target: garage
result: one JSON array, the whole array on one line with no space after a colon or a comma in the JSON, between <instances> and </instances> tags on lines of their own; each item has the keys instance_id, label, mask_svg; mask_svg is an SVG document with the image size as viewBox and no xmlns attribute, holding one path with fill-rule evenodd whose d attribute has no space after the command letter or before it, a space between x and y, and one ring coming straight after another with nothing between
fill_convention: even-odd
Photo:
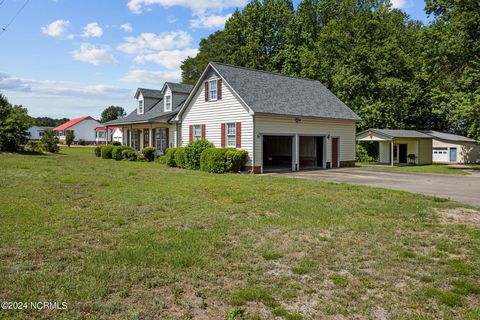
<instances>
[{"instance_id":1,"label":"garage","mask_svg":"<svg viewBox=\"0 0 480 320\"><path fill-rule=\"evenodd\" d=\"M276 136L265 135L263 138L263 172L280 171L292 171L293 151L293 136Z\"/></svg>"},{"instance_id":2,"label":"garage","mask_svg":"<svg viewBox=\"0 0 480 320\"><path fill-rule=\"evenodd\" d=\"M449 159L448 148L444 147L434 147L436 148L432 148L432 161L435 162L449 162Z\"/></svg>"},{"instance_id":3,"label":"garage","mask_svg":"<svg viewBox=\"0 0 480 320\"><path fill-rule=\"evenodd\" d=\"M300 169L308 169L323 168L324 166L325 143L324 142L325 137L321 136L299 136L299 159Z\"/></svg>"}]
</instances>

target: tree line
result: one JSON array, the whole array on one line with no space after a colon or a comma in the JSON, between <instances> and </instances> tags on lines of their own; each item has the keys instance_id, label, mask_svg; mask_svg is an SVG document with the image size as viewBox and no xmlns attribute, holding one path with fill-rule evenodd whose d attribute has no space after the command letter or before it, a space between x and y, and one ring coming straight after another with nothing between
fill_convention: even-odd
<instances>
[{"instance_id":1,"label":"tree line","mask_svg":"<svg viewBox=\"0 0 480 320\"><path fill-rule=\"evenodd\" d=\"M427 25L414 20L401 10L392 8L389 0L302 0L296 9L291 0L253 0L242 9L235 11L225 24L224 30L218 31L201 40L198 54L183 61L181 68L183 83L195 83L210 60L295 76L319 80L359 115L363 120L358 126L359 130L371 127L398 129L434 129L463 135L480 140L480 2L468 0L425 0L425 10L431 20Z\"/></svg>"}]
</instances>

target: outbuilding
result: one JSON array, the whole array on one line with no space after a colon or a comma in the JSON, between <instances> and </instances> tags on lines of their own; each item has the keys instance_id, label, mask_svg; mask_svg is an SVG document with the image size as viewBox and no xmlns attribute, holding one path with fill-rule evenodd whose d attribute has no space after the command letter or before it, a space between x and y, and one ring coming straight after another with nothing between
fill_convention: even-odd
<instances>
[{"instance_id":1,"label":"outbuilding","mask_svg":"<svg viewBox=\"0 0 480 320\"><path fill-rule=\"evenodd\" d=\"M430 130L431 131L424 131L424 133L432 137L432 161L435 163L475 163L480 162L480 148L477 142L473 139L458 135Z\"/></svg>"}]
</instances>

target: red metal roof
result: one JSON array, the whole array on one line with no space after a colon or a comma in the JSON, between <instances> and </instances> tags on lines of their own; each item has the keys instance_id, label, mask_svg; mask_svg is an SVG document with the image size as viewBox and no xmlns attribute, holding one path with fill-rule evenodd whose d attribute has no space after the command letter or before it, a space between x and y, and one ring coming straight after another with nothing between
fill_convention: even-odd
<instances>
[{"instance_id":1,"label":"red metal roof","mask_svg":"<svg viewBox=\"0 0 480 320\"><path fill-rule=\"evenodd\" d=\"M76 118L66 122L61 125L54 128L53 131L62 131L67 129L72 126L81 122L87 119L93 119L93 118L89 116L86 116L82 117Z\"/></svg>"},{"instance_id":2,"label":"red metal roof","mask_svg":"<svg viewBox=\"0 0 480 320\"><path fill-rule=\"evenodd\" d=\"M96 127L95 130L98 131L105 131L105 127ZM116 128L109 127L109 131L112 131Z\"/></svg>"}]
</instances>

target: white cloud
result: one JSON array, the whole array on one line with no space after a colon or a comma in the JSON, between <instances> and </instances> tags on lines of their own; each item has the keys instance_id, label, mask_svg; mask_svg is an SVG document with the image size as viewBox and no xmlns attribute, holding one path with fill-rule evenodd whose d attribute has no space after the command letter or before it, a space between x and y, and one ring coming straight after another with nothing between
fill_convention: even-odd
<instances>
[{"instance_id":1,"label":"white cloud","mask_svg":"<svg viewBox=\"0 0 480 320\"><path fill-rule=\"evenodd\" d=\"M407 0L391 0L392 9L393 8L399 9L407 7L408 4Z\"/></svg>"},{"instance_id":2,"label":"white cloud","mask_svg":"<svg viewBox=\"0 0 480 320\"><path fill-rule=\"evenodd\" d=\"M140 69L135 69L129 71L121 80L125 82L136 83L162 84L167 81L179 81L181 77L181 70L169 71L151 71Z\"/></svg>"},{"instance_id":3,"label":"white cloud","mask_svg":"<svg viewBox=\"0 0 480 320\"><path fill-rule=\"evenodd\" d=\"M198 13L197 18L190 20L190 24L192 28L223 28L227 19L230 18L231 14L223 15L211 15L199 14Z\"/></svg>"},{"instance_id":4,"label":"white cloud","mask_svg":"<svg viewBox=\"0 0 480 320\"><path fill-rule=\"evenodd\" d=\"M41 31L45 34L52 37L58 37L62 36L67 29L67 28L70 24L71 23L67 20L57 20L53 22L47 25L48 26L41 27Z\"/></svg>"},{"instance_id":5,"label":"white cloud","mask_svg":"<svg viewBox=\"0 0 480 320\"><path fill-rule=\"evenodd\" d=\"M112 54L109 53L109 46L102 46L98 47L89 43L81 43L79 50L74 50L72 53L74 60L86 62L96 65L104 64L109 63L117 63L117 61Z\"/></svg>"},{"instance_id":6,"label":"white cloud","mask_svg":"<svg viewBox=\"0 0 480 320\"><path fill-rule=\"evenodd\" d=\"M93 22L84 26L83 31L84 29L82 36L85 37L101 37L103 34L103 29L99 26L97 22Z\"/></svg>"},{"instance_id":7,"label":"white cloud","mask_svg":"<svg viewBox=\"0 0 480 320\"><path fill-rule=\"evenodd\" d=\"M70 40L74 39L75 37L75 35L73 34L69 34L69 36L68 34L66 38Z\"/></svg>"},{"instance_id":8,"label":"white cloud","mask_svg":"<svg viewBox=\"0 0 480 320\"><path fill-rule=\"evenodd\" d=\"M126 32L132 32L133 30L132 26L130 24L126 23L124 25L123 23L120 27L120 29L121 29Z\"/></svg>"},{"instance_id":9,"label":"white cloud","mask_svg":"<svg viewBox=\"0 0 480 320\"><path fill-rule=\"evenodd\" d=\"M247 4L248 0L194 0L196 1L188 0L130 0L127 5L130 10L135 14L139 14L147 10L144 8L154 5L159 5L166 8L174 6L180 6L190 8L195 14L202 11L209 10L220 11L226 8L237 7L242 7Z\"/></svg>"},{"instance_id":10,"label":"white cloud","mask_svg":"<svg viewBox=\"0 0 480 320\"><path fill-rule=\"evenodd\" d=\"M148 54L139 55L134 58L134 62L142 64L146 62L153 62L157 64L161 65L168 69L179 69L182 61L186 59L189 56L194 56L198 53L197 49L190 48L186 48L181 50L166 50Z\"/></svg>"},{"instance_id":11,"label":"white cloud","mask_svg":"<svg viewBox=\"0 0 480 320\"><path fill-rule=\"evenodd\" d=\"M117 49L127 54L150 53L153 51L176 49L187 47L192 42L192 37L187 32L181 31L176 31L172 32L164 32L159 34L149 33L143 33L136 37L124 37L124 43L118 45Z\"/></svg>"}]
</instances>

